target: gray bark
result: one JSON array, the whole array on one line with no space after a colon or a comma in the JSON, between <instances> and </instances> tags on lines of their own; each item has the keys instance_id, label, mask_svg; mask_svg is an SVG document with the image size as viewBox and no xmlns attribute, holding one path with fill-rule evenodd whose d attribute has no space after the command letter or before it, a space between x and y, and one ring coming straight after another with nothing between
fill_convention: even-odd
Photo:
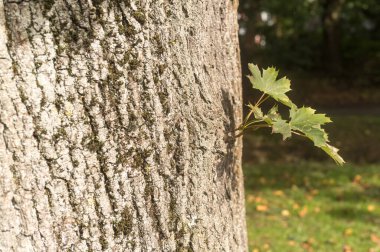
<instances>
[{"instance_id":1,"label":"gray bark","mask_svg":"<svg viewBox=\"0 0 380 252\"><path fill-rule=\"evenodd\" d=\"M233 130L241 120L240 64L237 33L236 2L229 0L126 0L122 1L110 0L0 0L0 251L246 251L244 197L241 164L241 141L233 137Z\"/></svg>"}]
</instances>

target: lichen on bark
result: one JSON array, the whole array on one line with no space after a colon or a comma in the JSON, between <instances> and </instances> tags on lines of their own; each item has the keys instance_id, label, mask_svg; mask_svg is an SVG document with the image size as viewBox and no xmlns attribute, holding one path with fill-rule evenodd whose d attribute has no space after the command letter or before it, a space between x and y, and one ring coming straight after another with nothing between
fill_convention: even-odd
<instances>
[{"instance_id":1,"label":"lichen on bark","mask_svg":"<svg viewBox=\"0 0 380 252\"><path fill-rule=\"evenodd\" d=\"M237 34L236 2L227 0L205 1L132 1L95 0L19 1L1 0L0 6L0 250L12 251L246 251L246 242L241 164L241 141L232 137L232 131L241 118L241 96L239 54Z\"/></svg>"}]
</instances>

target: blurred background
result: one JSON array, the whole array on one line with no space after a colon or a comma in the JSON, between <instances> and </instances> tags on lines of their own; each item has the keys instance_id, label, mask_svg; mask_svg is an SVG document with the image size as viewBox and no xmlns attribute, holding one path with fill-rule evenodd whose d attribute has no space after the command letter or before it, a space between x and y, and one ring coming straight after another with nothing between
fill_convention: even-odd
<instances>
[{"instance_id":1,"label":"blurred background","mask_svg":"<svg viewBox=\"0 0 380 252\"><path fill-rule=\"evenodd\" d=\"M241 55L244 76L248 74L247 63L256 63L262 68L273 66L280 70L280 76L287 76L291 81L293 90L288 94L297 105L311 106L321 113L327 113L334 122L326 127L332 144L340 149L340 153L348 163L343 167L338 167L321 151L314 148L313 144L296 137L283 142L281 137L264 130L246 133L244 137L244 162L250 251L380 251L380 0L240 0L239 14ZM261 94L251 88L248 79L244 78L243 84L245 104L256 101ZM272 104L266 101L265 105L269 108Z\"/></svg>"}]
</instances>

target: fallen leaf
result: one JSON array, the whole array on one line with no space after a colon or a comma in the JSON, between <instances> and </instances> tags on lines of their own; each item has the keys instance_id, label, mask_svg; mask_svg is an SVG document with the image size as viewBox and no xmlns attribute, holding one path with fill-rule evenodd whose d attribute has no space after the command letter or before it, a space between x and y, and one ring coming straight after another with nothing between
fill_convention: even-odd
<instances>
[{"instance_id":1,"label":"fallen leaf","mask_svg":"<svg viewBox=\"0 0 380 252\"><path fill-rule=\"evenodd\" d=\"M268 210L268 206L264 205L257 205L256 208L257 211L260 212L266 212Z\"/></svg>"},{"instance_id":2,"label":"fallen leaf","mask_svg":"<svg viewBox=\"0 0 380 252\"><path fill-rule=\"evenodd\" d=\"M373 205L369 205L368 204L367 209L369 212L373 212L375 210L375 206Z\"/></svg>"},{"instance_id":3,"label":"fallen leaf","mask_svg":"<svg viewBox=\"0 0 380 252\"><path fill-rule=\"evenodd\" d=\"M287 210L285 209L281 211L281 215L285 217L286 217L290 216L290 212Z\"/></svg>"},{"instance_id":4,"label":"fallen leaf","mask_svg":"<svg viewBox=\"0 0 380 252\"><path fill-rule=\"evenodd\" d=\"M267 202L267 200L263 198L259 197L256 197L255 200L256 203L261 203L266 204Z\"/></svg>"},{"instance_id":5,"label":"fallen leaf","mask_svg":"<svg viewBox=\"0 0 380 252\"><path fill-rule=\"evenodd\" d=\"M355 175L355 176L352 182L357 184L361 184L360 183L362 179L362 176L360 175Z\"/></svg>"},{"instance_id":6,"label":"fallen leaf","mask_svg":"<svg viewBox=\"0 0 380 252\"><path fill-rule=\"evenodd\" d=\"M311 196L312 194L314 196L318 194L319 192L320 191L316 189L312 189L314 190L311 190L310 194L311 192Z\"/></svg>"},{"instance_id":7,"label":"fallen leaf","mask_svg":"<svg viewBox=\"0 0 380 252\"><path fill-rule=\"evenodd\" d=\"M315 213L318 213L322 210L318 207L315 207L314 210Z\"/></svg>"},{"instance_id":8,"label":"fallen leaf","mask_svg":"<svg viewBox=\"0 0 380 252\"><path fill-rule=\"evenodd\" d=\"M350 246L346 245L344 245L343 248L343 252L353 252L352 248Z\"/></svg>"},{"instance_id":9,"label":"fallen leaf","mask_svg":"<svg viewBox=\"0 0 380 252\"><path fill-rule=\"evenodd\" d=\"M308 213L308 209L305 205L305 207L303 207L301 211L298 212L300 213L298 213L301 218L302 218Z\"/></svg>"},{"instance_id":10,"label":"fallen leaf","mask_svg":"<svg viewBox=\"0 0 380 252\"><path fill-rule=\"evenodd\" d=\"M296 203L294 204L292 205L294 206L292 206L294 210L296 210L300 208L300 206Z\"/></svg>"},{"instance_id":11,"label":"fallen leaf","mask_svg":"<svg viewBox=\"0 0 380 252\"><path fill-rule=\"evenodd\" d=\"M271 246L267 243L266 243L263 245L263 249L268 250L270 247Z\"/></svg>"},{"instance_id":12,"label":"fallen leaf","mask_svg":"<svg viewBox=\"0 0 380 252\"><path fill-rule=\"evenodd\" d=\"M256 248L251 251L253 252L259 252L259 249L256 249Z\"/></svg>"},{"instance_id":13,"label":"fallen leaf","mask_svg":"<svg viewBox=\"0 0 380 252\"><path fill-rule=\"evenodd\" d=\"M346 230L345 228L344 235L347 236L351 236L353 233L353 229L351 228L347 228Z\"/></svg>"},{"instance_id":14,"label":"fallen leaf","mask_svg":"<svg viewBox=\"0 0 380 252\"><path fill-rule=\"evenodd\" d=\"M313 196L312 195L308 195L307 194L306 199L309 201L313 200Z\"/></svg>"},{"instance_id":15,"label":"fallen leaf","mask_svg":"<svg viewBox=\"0 0 380 252\"><path fill-rule=\"evenodd\" d=\"M288 245L291 246L296 246L296 242L294 240L290 240L289 242L288 240Z\"/></svg>"},{"instance_id":16,"label":"fallen leaf","mask_svg":"<svg viewBox=\"0 0 380 252\"><path fill-rule=\"evenodd\" d=\"M308 240L306 242L310 244L314 244L315 243L315 239L312 237L308 238Z\"/></svg>"},{"instance_id":17,"label":"fallen leaf","mask_svg":"<svg viewBox=\"0 0 380 252\"><path fill-rule=\"evenodd\" d=\"M284 196L284 192L281 190L277 190L272 193L276 196Z\"/></svg>"},{"instance_id":18,"label":"fallen leaf","mask_svg":"<svg viewBox=\"0 0 380 252\"><path fill-rule=\"evenodd\" d=\"M371 236L370 237L372 242L378 244L376 245L380 246L380 236L374 235L376 234L371 234Z\"/></svg>"},{"instance_id":19,"label":"fallen leaf","mask_svg":"<svg viewBox=\"0 0 380 252\"><path fill-rule=\"evenodd\" d=\"M309 252L312 252L313 250L312 246L315 242L315 239L313 238L309 238L309 239L305 241L302 243L302 247Z\"/></svg>"}]
</instances>

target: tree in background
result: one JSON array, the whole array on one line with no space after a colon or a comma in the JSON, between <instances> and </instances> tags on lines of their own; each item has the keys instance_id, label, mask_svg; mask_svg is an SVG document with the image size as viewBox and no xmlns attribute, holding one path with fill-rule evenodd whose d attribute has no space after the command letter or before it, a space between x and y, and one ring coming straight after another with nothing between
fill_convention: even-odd
<instances>
[{"instance_id":1,"label":"tree in background","mask_svg":"<svg viewBox=\"0 0 380 252\"><path fill-rule=\"evenodd\" d=\"M342 69L341 46L341 34L340 25L343 5L346 0L321 0L322 12L322 19L323 41L323 54L323 62L328 68L326 69L332 72L339 73L344 69Z\"/></svg>"},{"instance_id":2,"label":"tree in background","mask_svg":"<svg viewBox=\"0 0 380 252\"><path fill-rule=\"evenodd\" d=\"M241 140L234 138L231 133L241 121L241 85L237 25L237 2L228 0L202 1L154 1L70 0L0 1L0 251L245 251L247 243L246 238L243 184L241 168Z\"/></svg>"},{"instance_id":3,"label":"tree in background","mask_svg":"<svg viewBox=\"0 0 380 252\"><path fill-rule=\"evenodd\" d=\"M372 84L379 83L380 76L378 70L380 63L380 4L375 0L292 0L288 1L268 0L242 0L239 9L241 29L240 33L243 55L264 65L275 65L287 69L300 69L304 71L329 73L333 75L340 75L340 74L373 78Z\"/></svg>"}]
</instances>

